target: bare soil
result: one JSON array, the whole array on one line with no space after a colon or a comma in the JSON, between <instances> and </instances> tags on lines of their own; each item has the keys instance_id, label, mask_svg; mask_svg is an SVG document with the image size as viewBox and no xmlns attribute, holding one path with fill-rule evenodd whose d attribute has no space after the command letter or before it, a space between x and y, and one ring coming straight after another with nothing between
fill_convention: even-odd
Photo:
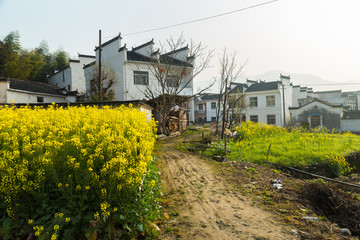
<instances>
[{"instance_id":1,"label":"bare soil","mask_svg":"<svg viewBox=\"0 0 360 240\"><path fill-rule=\"evenodd\" d=\"M165 139L155 154L159 157L159 163L164 190L167 197L166 211L170 218L163 227L161 239L168 239L271 239L296 239L296 236L291 234L291 228L281 223L274 217L272 213L264 210L254 205L251 198L244 196L238 191L234 190L231 186L226 185L222 176L218 174L211 160L202 158L198 155L182 152L176 149L176 146L183 138Z\"/></svg>"},{"instance_id":2,"label":"bare soil","mask_svg":"<svg viewBox=\"0 0 360 240\"><path fill-rule=\"evenodd\" d=\"M301 188L306 180L294 178L288 173L279 171L268 166L260 166L249 163L227 162L216 162L209 158L200 155L177 149L179 145L184 139L189 140L199 135L184 135L179 137L167 138L158 141L154 154L158 157L158 165L161 175L165 198L164 210L166 218L158 224L161 230L159 239L294 239L356 239L358 238L341 235L338 227L333 227L333 223L325 217L317 216L310 206L306 206L302 198ZM282 179L284 188L280 190L272 187L271 179ZM319 221L306 220L302 217L318 217Z\"/></svg>"}]
</instances>

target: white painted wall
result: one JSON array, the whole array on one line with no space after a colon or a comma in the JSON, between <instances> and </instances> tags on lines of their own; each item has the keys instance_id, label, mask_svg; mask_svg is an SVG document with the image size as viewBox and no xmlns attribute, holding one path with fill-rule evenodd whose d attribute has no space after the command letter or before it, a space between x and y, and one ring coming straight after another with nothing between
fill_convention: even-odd
<instances>
[{"instance_id":1,"label":"white painted wall","mask_svg":"<svg viewBox=\"0 0 360 240\"><path fill-rule=\"evenodd\" d=\"M341 131L347 131L360 132L360 119L342 119L341 122L342 122L342 126Z\"/></svg>"},{"instance_id":2,"label":"white painted wall","mask_svg":"<svg viewBox=\"0 0 360 240\"><path fill-rule=\"evenodd\" d=\"M0 103L7 103L7 89L9 88L9 84L8 81L0 81Z\"/></svg>"},{"instance_id":3,"label":"white painted wall","mask_svg":"<svg viewBox=\"0 0 360 240\"><path fill-rule=\"evenodd\" d=\"M75 91L77 90L79 94L85 94L86 92L86 88L85 77L84 73L83 66L88 64L94 61L96 59L95 58L83 56L79 55L79 61L81 62L70 62L71 74L71 87L70 91Z\"/></svg>"},{"instance_id":4,"label":"white painted wall","mask_svg":"<svg viewBox=\"0 0 360 240\"><path fill-rule=\"evenodd\" d=\"M37 97L41 97L45 98L43 103L53 103L51 102L60 103L64 103L68 102L65 96L54 96L45 94L37 93L22 91L13 90L9 89L8 91L7 89L7 99L6 103L11 103L12 99L15 103L38 103L37 101Z\"/></svg>"},{"instance_id":5,"label":"white painted wall","mask_svg":"<svg viewBox=\"0 0 360 240\"><path fill-rule=\"evenodd\" d=\"M283 86L279 85L281 98L281 107L280 105L282 117L280 118L282 119L281 124L283 125L289 123L290 123L290 113L288 109L293 106L293 90L292 86L288 85L285 85L284 88L284 98L283 95L282 87ZM283 113L285 110L285 123L283 119ZM283 102L285 99L285 107L283 106Z\"/></svg>"},{"instance_id":6,"label":"white painted wall","mask_svg":"<svg viewBox=\"0 0 360 240\"><path fill-rule=\"evenodd\" d=\"M80 93L78 94L82 94L86 93L86 83L84 73L83 66L92 62L96 59L92 57L88 57L81 55L79 55L79 60L70 60L69 65L69 67L55 74L48 78L48 83L54 85L55 85L61 88L65 88L68 91L76 91L76 90Z\"/></svg>"},{"instance_id":7,"label":"white painted wall","mask_svg":"<svg viewBox=\"0 0 360 240\"><path fill-rule=\"evenodd\" d=\"M61 71L60 71L53 75L48 79L48 83L54 85L58 86L60 88L66 88L64 89L69 90L68 87L69 85L71 90L71 68L69 67L65 69Z\"/></svg>"},{"instance_id":8,"label":"white painted wall","mask_svg":"<svg viewBox=\"0 0 360 240\"><path fill-rule=\"evenodd\" d=\"M206 120L207 122L211 122L212 117L215 117L216 119L216 108L215 109L211 109L211 103L214 102L216 103L216 107L219 107L218 106L218 102L215 98L214 100L207 100L206 103Z\"/></svg>"},{"instance_id":9,"label":"white painted wall","mask_svg":"<svg viewBox=\"0 0 360 240\"><path fill-rule=\"evenodd\" d=\"M313 102L308 104L300 108L296 109L290 109L290 110L292 117L297 119L300 114L304 111L310 110L316 106L320 108L324 109L333 113L339 114L341 117L342 113L342 108L340 107L332 107L328 105L324 104L320 102L315 101Z\"/></svg>"},{"instance_id":10,"label":"white painted wall","mask_svg":"<svg viewBox=\"0 0 360 240\"><path fill-rule=\"evenodd\" d=\"M150 44L145 46L134 51L145 56L150 57L153 51L153 47L154 43L152 43Z\"/></svg>"},{"instance_id":11,"label":"white painted wall","mask_svg":"<svg viewBox=\"0 0 360 240\"><path fill-rule=\"evenodd\" d=\"M258 117L258 122L265 123L266 125L267 121L267 115L275 115L276 121L276 126L282 126L282 96L279 91L280 90L269 90L269 91L247 92L245 92L245 97L248 105L250 102L250 97L257 97L258 99L258 105L259 106L255 107L248 106L246 110L245 109L246 115L246 120L249 121L251 115L257 115ZM267 106L266 96L273 96L271 95L275 96L275 106L271 107Z\"/></svg>"},{"instance_id":12,"label":"white painted wall","mask_svg":"<svg viewBox=\"0 0 360 240\"><path fill-rule=\"evenodd\" d=\"M116 39L110 43L102 47L102 62L106 62L111 58L114 56L118 55L119 51L118 53L119 48L121 48L121 37L118 36L117 39ZM96 61L98 64L99 60L99 51L97 48L95 52L96 56Z\"/></svg>"},{"instance_id":13,"label":"white painted wall","mask_svg":"<svg viewBox=\"0 0 360 240\"><path fill-rule=\"evenodd\" d=\"M341 90L339 90L337 91L317 92L315 93L314 94L315 97L321 100L323 100L335 105L341 105L346 106L347 104L347 97L345 98L341 97Z\"/></svg>"}]
</instances>

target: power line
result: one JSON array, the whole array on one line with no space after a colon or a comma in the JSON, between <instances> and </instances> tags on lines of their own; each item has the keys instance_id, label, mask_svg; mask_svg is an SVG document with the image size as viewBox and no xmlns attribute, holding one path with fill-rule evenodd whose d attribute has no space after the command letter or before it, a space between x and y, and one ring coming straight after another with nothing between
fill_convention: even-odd
<instances>
[{"instance_id":1,"label":"power line","mask_svg":"<svg viewBox=\"0 0 360 240\"><path fill-rule=\"evenodd\" d=\"M136 34L144 33L148 32L161 30L175 27L192 23L203 21L219 17L235 13L247 10L258 7L268 4L273 3L278 1L280 0L271 0L273 1L269 1L262 3L258 4L243 8L228 12L227 12L220 14L202 18L189 21L171 25L166 26L157 28L130 33L124 34L123 36L135 35Z\"/></svg>"},{"instance_id":2,"label":"power line","mask_svg":"<svg viewBox=\"0 0 360 240\"><path fill-rule=\"evenodd\" d=\"M360 81L359 83L332 83L318 84L307 84L305 85L312 86L317 86L332 85L360 85Z\"/></svg>"}]
</instances>

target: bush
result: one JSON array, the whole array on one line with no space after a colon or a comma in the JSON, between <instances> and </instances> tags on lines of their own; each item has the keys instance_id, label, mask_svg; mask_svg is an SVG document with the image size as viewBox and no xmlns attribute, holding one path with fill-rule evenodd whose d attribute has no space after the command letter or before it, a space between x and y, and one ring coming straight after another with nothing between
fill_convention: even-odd
<instances>
[{"instance_id":1,"label":"bush","mask_svg":"<svg viewBox=\"0 0 360 240\"><path fill-rule=\"evenodd\" d=\"M152 166L152 153L155 140L155 122L147 120L146 115L138 110L122 106L114 109L91 107L70 107L64 109L51 106L46 109L36 107L32 110L28 107L16 108L4 107L0 109L0 191L1 202L0 207L0 238L11 239L28 235L32 233L40 239L80 239L96 232L103 239L115 236L126 236L130 237L151 232L148 223L155 220L158 216L156 196L160 194L155 170ZM147 214L144 209L152 209Z\"/></svg>"},{"instance_id":2,"label":"bush","mask_svg":"<svg viewBox=\"0 0 360 240\"><path fill-rule=\"evenodd\" d=\"M224 141L212 141L206 153L210 154L208 155L219 156L225 156L225 146Z\"/></svg>"}]
</instances>

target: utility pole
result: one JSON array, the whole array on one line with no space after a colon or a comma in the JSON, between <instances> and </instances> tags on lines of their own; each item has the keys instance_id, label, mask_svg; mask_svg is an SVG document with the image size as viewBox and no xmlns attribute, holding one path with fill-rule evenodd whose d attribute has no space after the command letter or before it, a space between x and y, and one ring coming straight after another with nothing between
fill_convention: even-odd
<instances>
[{"instance_id":1,"label":"utility pole","mask_svg":"<svg viewBox=\"0 0 360 240\"><path fill-rule=\"evenodd\" d=\"M283 102L283 125L285 128L285 120L286 122L285 115L285 98L284 89L284 85L282 82L282 88Z\"/></svg>"},{"instance_id":2,"label":"utility pole","mask_svg":"<svg viewBox=\"0 0 360 240\"><path fill-rule=\"evenodd\" d=\"M102 75L101 66L102 68L101 57L102 48L101 41L101 30L99 30L99 100L102 101Z\"/></svg>"}]
</instances>

